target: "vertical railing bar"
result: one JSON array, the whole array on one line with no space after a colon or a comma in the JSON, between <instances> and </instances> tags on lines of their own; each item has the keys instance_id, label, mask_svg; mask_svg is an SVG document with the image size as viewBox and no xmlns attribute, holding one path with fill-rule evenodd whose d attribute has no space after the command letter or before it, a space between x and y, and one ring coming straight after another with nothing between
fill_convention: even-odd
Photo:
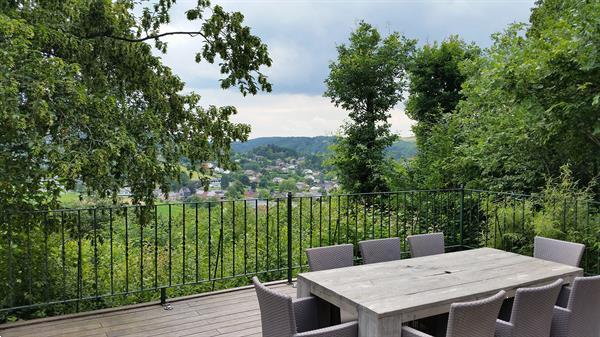
<instances>
[{"instance_id":1,"label":"vertical railing bar","mask_svg":"<svg viewBox=\"0 0 600 337\"><path fill-rule=\"evenodd\" d=\"M309 248L312 248L313 246L313 196L309 197L309 208L310 206L309 215L309 222L310 226L309 231L309 237L310 239Z\"/></svg>"},{"instance_id":2,"label":"vertical railing bar","mask_svg":"<svg viewBox=\"0 0 600 337\"><path fill-rule=\"evenodd\" d=\"M440 205L440 200L443 195L441 191L437 191L433 192L432 214L433 232L439 232L440 230L440 212L441 214Z\"/></svg>"},{"instance_id":3,"label":"vertical railing bar","mask_svg":"<svg viewBox=\"0 0 600 337\"><path fill-rule=\"evenodd\" d=\"M424 197L424 201L425 205L424 212L424 216L425 232L428 233L429 233L430 223L430 214L429 209L430 205L429 198L430 192L425 191L424 193L423 191Z\"/></svg>"},{"instance_id":4,"label":"vertical railing bar","mask_svg":"<svg viewBox=\"0 0 600 337\"><path fill-rule=\"evenodd\" d=\"M247 200L244 200L244 273L246 276L247 272Z\"/></svg>"},{"instance_id":5,"label":"vertical railing bar","mask_svg":"<svg viewBox=\"0 0 600 337\"><path fill-rule=\"evenodd\" d=\"M328 245L330 245L332 244L331 231L331 197L329 194L328 199L328 238Z\"/></svg>"},{"instance_id":6,"label":"vertical railing bar","mask_svg":"<svg viewBox=\"0 0 600 337\"><path fill-rule=\"evenodd\" d=\"M254 268L255 273L258 273L258 223L258 199L255 199L255 219L254 223L255 231L254 239L255 239L254 245L255 253L255 270Z\"/></svg>"},{"instance_id":7,"label":"vertical railing bar","mask_svg":"<svg viewBox=\"0 0 600 337\"><path fill-rule=\"evenodd\" d=\"M516 234L516 197L513 192L511 195L512 201L512 229Z\"/></svg>"},{"instance_id":8,"label":"vertical railing bar","mask_svg":"<svg viewBox=\"0 0 600 337\"><path fill-rule=\"evenodd\" d=\"M341 224L341 196L339 195L338 194L337 210L336 229L336 243L340 243L342 242L341 235L341 228L340 230Z\"/></svg>"},{"instance_id":9,"label":"vertical railing bar","mask_svg":"<svg viewBox=\"0 0 600 337\"><path fill-rule=\"evenodd\" d=\"M271 270L269 268L269 220L269 200L267 197L266 202L266 265L265 270L267 271Z\"/></svg>"},{"instance_id":10,"label":"vertical railing bar","mask_svg":"<svg viewBox=\"0 0 600 337\"><path fill-rule=\"evenodd\" d=\"M578 200L576 195L574 198L574 228L572 229L576 230L578 225Z\"/></svg>"},{"instance_id":11,"label":"vertical railing bar","mask_svg":"<svg viewBox=\"0 0 600 337\"><path fill-rule=\"evenodd\" d=\"M503 224L502 226L505 233L506 233L507 229L506 226L506 197L504 197L503 200ZM503 243L503 247L505 247L504 241ZM511 243L511 251L512 249L512 241Z\"/></svg>"},{"instance_id":12,"label":"vertical railing bar","mask_svg":"<svg viewBox=\"0 0 600 337\"><path fill-rule=\"evenodd\" d=\"M280 275L281 264L280 245L280 198L276 198L276 225L277 251L277 266L278 274Z\"/></svg>"},{"instance_id":13,"label":"vertical railing bar","mask_svg":"<svg viewBox=\"0 0 600 337\"><path fill-rule=\"evenodd\" d=\"M567 208L567 204L566 197L564 197L563 200L563 232L567 233L566 232L566 226Z\"/></svg>"},{"instance_id":14,"label":"vertical railing bar","mask_svg":"<svg viewBox=\"0 0 600 337\"><path fill-rule=\"evenodd\" d=\"M376 238L375 230L376 224L375 211L376 207L375 202L375 196L370 197L372 198L371 202L372 201L370 206L372 210L371 214L372 226L372 234L371 238L374 239Z\"/></svg>"},{"instance_id":15,"label":"vertical railing bar","mask_svg":"<svg viewBox=\"0 0 600 337\"><path fill-rule=\"evenodd\" d=\"M81 223L81 210L77 210L77 221L78 243L78 261L77 284L77 288L78 300L76 304L76 311L79 312L79 307L80 301L82 297L82 246Z\"/></svg>"},{"instance_id":16,"label":"vertical railing bar","mask_svg":"<svg viewBox=\"0 0 600 337\"><path fill-rule=\"evenodd\" d=\"M526 219L525 208L526 197L522 197L522 232L524 235L525 231L525 225Z\"/></svg>"},{"instance_id":17,"label":"vertical railing bar","mask_svg":"<svg viewBox=\"0 0 600 337\"><path fill-rule=\"evenodd\" d=\"M368 235L367 224L368 213L367 208L366 197L361 197L363 206L363 240L366 240Z\"/></svg>"},{"instance_id":18,"label":"vertical railing bar","mask_svg":"<svg viewBox=\"0 0 600 337\"><path fill-rule=\"evenodd\" d=\"M391 237L391 229L392 225L391 218L391 208L392 210L391 201L391 194L388 194L388 207L387 211L388 215L388 238Z\"/></svg>"},{"instance_id":19,"label":"vertical railing bar","mask_svg":"<svg viewBox=\"0 0 600 337\"><path fill-rule=\"evenodd\" d=\"M416 203L412 206L414 206L415 215L414 218L413 231L417 234L421 234L420 224L422 211L422 201L421 194L418 190L413 195L413 203L415 198L418 199L418 207Z\"/></svg>"},{"instance_id":20,"label":"vertical railing bar","mask_svg":"<svg viewBox=\"0 0 600 337\"><path fill-rule=\"evenodd\" d=\"M29 294L33 294L32 289L32 268L33 263L31 253L31 222L27 222L26 226L27 228L26 234L27 242L26 251L27 249L27 255L28 275L27 277L28 281L28 288Z\"/></svg>"},{"instance_id":21,"label":"vertical railing bar","mask_svg":"<svg viewBox=\"0 0 600 337\"><path fill-rule=\"evenodd\" d=\"M212 261L212 204L209 200L208 205L208 262L207 269L208 281L212 280L213 276L211 271Z\"/></svg>"},{"instance_id":22,"label":"vertical railing bar","mask_svg":"<svg viewBox=\"0 0 600 337\"><path fill-rule=\"evenodd\" d=\"M322 194L319 198L319 247L323 246L322 245L322 206L322 202L323 198Z\"/></svg>"},{"instance_id":23,"label":"vertical railing bar","mask_svg":"<svg viewBox=\"0 0 600 337\"><path fill-rule=\"evenodd\" d=\"M489 234L489 229L490 231L489 224L490 226L489 221L490 216L489 209L489 196L490 195L486 196L486 213L485 217L486 221L485 242L485 246L487 247L488 246Z\"/></svg>"},{"instance_id":24,"label":"vertical railing bar","mask_svg":"<svg viewBox=\"0 0 600 337\"><path fill-rule=\"evenodd\" d=\"M235 200L232 200L232 276L236 276L236 264L235 255L236 239L235 224L236 226L235 217L236 217L235 212Z\"/></svg>"},{"instance_id":25,"label":"vertical railing bar","mask_svg":"<svg viewBox=\"0 0 600 337\"><path fill-rule=\"evenodd\" d=\"M98 298L99 294L99 288L98 290L99 285L98 280L99 282L98 275L98 259L97 238L97 210L95 207L93 210L93 235L94 257L94 277L95 293L95 297Z\"/></svg>"},{"instance_id":26,"label":"vertical railing bar","mask_svg":"<svg viewBox=\"0 0 600 337\"><path fill-rule=\"evenodd\" d=\"M349 200L350 196L348 194L346 197L346 244L350 243L349 242L349 236L350 238L349 231Z\"/></svg>"},{"instance_id":27,"label":"vertical railing bar","mask_svg":"<svg viewBox=\"0 0 600 337\"><path fill-rule=\"evenodd\" d=\"M395 219L396 233L396 237L399 237L400 239L400 227L399 229L400 223L399 217L400 215L400 195L397 191L395 194L395 201L396 199L395 208ZM401 241L406 241L403 239L401 239Z\"/></svg>"},{"instance_id":28,"label":"vertical railing bar","mask_svg":"<svg viewBox=\"0 0 600 337\"><path fill-rule=\"evenodd\" d=\"M287 198L287 278L288 284L292 284L292 193L288 191Z\"/></svg>"},{"instance_id":29,"label":"vertical railing bar","mask_svg":"<svg viewBox=\"0 0 600 337\"><path fill-rule=\"evenodd\" d=\"M405 192L401 194L403 194L403 215L404 219L403 224L403 237L404 239L402 241L403 247L402 251L406 251L406 246L407 228L407 224L408 218L407 213L408 215L407 208L407 193Z\"/></svg>"},{"instance_id":30,"label":"vertical railing bar","mask_svg":"<svg viewBox=\"0 0 600 337\"><path fill-rule=\"evenodd\" d=\"M199 205L196 201L195 206L195 280L197 284L199 281L200 276L199 263Z\"/></svg>"},{"instance_id":31,"label":"vertical railing bar","mask_svg":"<svg viewBox=\"0 0 600 337\"><path fill-rule=\"evenodd\" d=\"M128 230L128 208L124 206L125 234L125 285L126 293L129 293L129 251Z\"/></svg>"},{"instance_id":32,"label":"vertical railing bar","mask_svg":"<svg viewBox=\"0 0 600 337\"><path fill-rule=\"evenodd\" d=\"M589 235L589 229L590 231L589 224L589 212L590 214L589 205L589 200L586 200L586 225L585 230L584 230L586 235ZM588 269L589 263L589 249L587 249L586 251L585 249L584 262L584 270ZM599 270L600 272L600 265L597 266L598 270L596 272L597 275Z\"/></svg>"},{"instance_id":33,"label":"vertical railing bar","mask_svg":"<svg viewBox=\"0 0 600 337\"><path fill-rule=\"evenodd\" d=\"M383 236L383 232L384 214L384 206L383 195L379 195L379 200L380 208L379 206L380 224L380 230L379 237L382 238Z\"/></svg>"},{"instance_id":34,"label":"vertical railing bar","mask_svg":"<svg viewBox=\"0 0 600 337\"><path fill-rule=\"evenodd\" d=\"M113 244L113 208L109 208L109 229L110 251L110 289L111 295L114 295L114 265Z\"/></svg>"},{"instance_id":35,"label":"vertical railing bar","mask_svg":"<svg viewBox=\"0 0 600 337\"><path fill-rule=\"evenodd\" d=\"M168 282L170 288L172 285L172 206L170 203L168 206Z\"/></svg>"},{"instance_id":36,"label":"vertical railing bar","mask_svg":"<svg viewBox=\"0 0 600 337\"><path fill-rule=\"evenodd\" d=\"M45 255L44 262L44 298L47 302L49 299L49 289L48 262L49 257L48 248L48 213L45 212L44 215L43 236L44 234L44 257Z\"/></svg>"},{"instance_id":37,"label":"vertical railing bar","mask_svg":"<svg viewBox=\"0 0 600 337\"><path fill-rule=\"evenodd\" d=\"M223 261L224 259L225 252L224 251L224 203L222 200L220 203L220 234L219 241L220 263L220 278L223 279L224 265Z\"/></svg>"},{"instance_id":38,"label":"vertical railing bar","mask_svg":"<svg viewBox=\"0 0 600 337\"><path fill-rule=\"evenodd\" d=\"M357 244L358 240L358 226L359 218L358 220L359 215L358 202L358 196L355 196L353 197L354 201L355 210L354 212L355 218L355 222L354 241L354 248L356 249Z\"/></svg>"},{"instance_id":39,"label":"vertical railing bar","mask_svg":"<svg viewBox=\"0 0 600 337\"><path fill-rule=\"evenodd\" d=\"M13 253L12 248L13 244L12 231L12 218L11 214L6 214L7 224L7 238L8 268L8 272L10 292L10 297L9 302L12 307L14 305L15 291L15 286L13 266ZM64 268L64 261L63 263L63 270ZM64 213L63 216L64 219Z\"/></svg>"},{"instance_id":40,"label":"vertical railing bar","mask_svg":"<svg viewBox=\"0 0 600 337\"><path fill-rule=\"evenodd\" d=\"M182 284L185 285L186 283L186 204L182 202Z\"/></svg>"},{"instance_id":41,"label":"vertical railing bar","mask_svg":"<svg viewBox=\"0 0 600 337\"><path fill-rule=\"evenodd\" d=\"M299 220L298 224L299 232L299 256L300 272L302 272L302 268L303 238L302 231L303 233L302 226L302 215L303 201L303 197L299 196Z\"/></svg>"},{"instance_id":42,"label":"vertical railing bar","mask_svg":"<svg viewBox=\"0 0 600 337\"><path fill-rule=\"evenodd\" d=\"M61 211L61 230L60 228L61 234L61 252L62 276L62 285L66 285L66 260L65 237L65 228L64 223L65 225L65 220L64 211ZM62 295L63 300L67 300L66 288L68 287L64 286L62 287L63 297Z\"/></svg>"},{"instance_id":43,"label":"vertical railing bar","mask_svg":"<svg viewBox=\"0 0 600 337\"><path fill-rule=\"evenodd\" d=\"M158 206L155 205L154 208L154 289L158 289Z\"/></svg>"},{"instance_id":44,"label":"vertical railing bar","mask_svg":"<svg viewBox=\"0 0 600 337\"><path fill-rule=\"evenodd\" d=\"M477 224L479 227L480 228L482 227L481 220L481 212L482 208L481 201L481 192L478 192L477 210ZM479 239L478 242L480 242Z\"/></svg>"},{"instance_id":45,"label":"vertical railing bar","mask_svg":"<svg viewBox=\"0 0 600 337\"><path fill-rule=\"evenodd\" d=\"M140 288L143 292L144 288L144 257L143 253L144 249L143 231L146 220L146 214L145 207L141 205L139 209L140 213L140 267Z\"/></svg>"}]
</instances>

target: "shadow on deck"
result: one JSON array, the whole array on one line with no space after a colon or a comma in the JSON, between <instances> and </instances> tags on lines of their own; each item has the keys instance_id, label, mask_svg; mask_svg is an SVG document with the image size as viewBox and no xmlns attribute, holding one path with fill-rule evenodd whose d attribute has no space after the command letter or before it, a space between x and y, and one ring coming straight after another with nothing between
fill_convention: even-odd
<instances>
[{"instance_id":1,"label":"shadow on deck","mask_svg":"<svg viewBox=\"0 0 600 337\"><path fill-rule=\"evenodd\" d=\"M253 287L244 287L218 292L202 294L192 298L171 299L172 310L165 310L159 305L139 305L42 319L6 324L0 327L1 337L67 336L88 337L105 337L126 336L130 337L167 336L261 336L261 325L258 304ZM284 282L276 282L269 286L278 291L295 297L296 289Z\"/></svg>"}]
</instances>

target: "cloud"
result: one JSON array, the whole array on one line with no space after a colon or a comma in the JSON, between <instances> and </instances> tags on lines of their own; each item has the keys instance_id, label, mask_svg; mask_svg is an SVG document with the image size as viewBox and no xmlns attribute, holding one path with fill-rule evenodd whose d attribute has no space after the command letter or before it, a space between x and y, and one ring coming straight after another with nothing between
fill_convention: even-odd
<instances>
[{"instance_id":1,"label":"cloud","mask_svg":"<svg viewBox=\"0 0 600 337\"><path fill-rule=\"evenodd\" d=\"M453 34L457 34L467 41L473 41L484 47L491 45L490 34L501 31L510 23L527 20L534 0L359 0L281 0L217 0L212 2L221 5L228 11L241 11L245 17L245 23L268 45L274 66L264 70L273 85L273 94L243 98L235 90L225 91L218 90L220 75L216 65L194 63L194 55L201 47L201 39L187 36L172 36L164 39L169 42L168 54L159 56L186 82L186 90L193 88L204 96L205 101L221 101L216 105L235 105L241 113L235 118L253 125L253 137L271 135L317 135L334 133L342 123L345 113L331 105L327 99L321 96L325 88L323 82L328 74L328 63L336 58L336 45L346 43L349 35L359 20L364 20L374 25L384 34L397 31L410 38L417 38L420 44L444 39ZM179 0L172 10L171 23L161 31L188 30L198 28L185 18L185 11L195 5L196 0ZM392 129L402 134L409 132L411 123L399 107L392 112Z\"/></svg>"},{"instance_id":2,"label":"cloud","mask_svg":"<svg viewBox=\"0 0 600 337\"><path fill-rule=\"evenodd\" d=\"M347 118L347 112L340 108L336 108L327 98L318 95L296 94L262 94L255 96L243 96L237 92L230 90L197 90L202 96L202 104L206 106L211 105L223 106L232 105L237 107L238 113L232 119L236 122L248 124L252 126L251 138L267 136L307 136L334 135ZM403 113L402 106L391 111L391 121L393 131L402 136L411 136L410 126L414 123Z\"/></svg>"}]
</instances>

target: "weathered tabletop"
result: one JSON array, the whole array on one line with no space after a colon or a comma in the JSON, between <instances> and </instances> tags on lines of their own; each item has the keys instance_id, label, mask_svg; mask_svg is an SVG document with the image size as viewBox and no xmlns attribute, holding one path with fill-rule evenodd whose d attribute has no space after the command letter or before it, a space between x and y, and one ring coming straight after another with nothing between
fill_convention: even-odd
<instances>
[{"instance_id":1,"label":"weathered tabletop","mask_svg":"<svg viewBox=\"0 0 600 337\"><path fill-rule=\"evenodd\" d=\"M470 250L416 258L299 274L297 279L298 297L317 296L351 314L358 316L360 336L400 336L402 323L430 316L448 312L451 303L474 300L492 295L501 290L507 291L507 296L512 297L518 287L542 285L563 277L566 283L571 283L574 277L583 275L583 269L490 248L479 248Z\"/></svg>"}]
</instances>

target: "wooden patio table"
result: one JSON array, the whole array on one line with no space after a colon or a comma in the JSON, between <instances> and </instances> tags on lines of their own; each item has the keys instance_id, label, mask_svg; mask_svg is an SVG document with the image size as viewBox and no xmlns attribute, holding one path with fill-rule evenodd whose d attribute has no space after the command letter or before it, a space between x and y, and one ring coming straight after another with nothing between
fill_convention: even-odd
<instances>
[{"instance_id":1,"label":"wooden patio table","mask_svg":"<svg viewBox=\"0 0 600 337\"><path fill-rule=\"evenodd\" d=\"M517 288L543 285L562 277L566 284L571 283L575 277L583 275L583 269L575 267L490 248L478 248L464 251L407 259L299 274L297 280L297 297L316 296L340 308L347 313L358 317L360 337L374 337L401 336L401 323L449 312L451 303L476 300L492 295L504 289L509 297L513 297Z\"/></svg>"}]
</instances>

